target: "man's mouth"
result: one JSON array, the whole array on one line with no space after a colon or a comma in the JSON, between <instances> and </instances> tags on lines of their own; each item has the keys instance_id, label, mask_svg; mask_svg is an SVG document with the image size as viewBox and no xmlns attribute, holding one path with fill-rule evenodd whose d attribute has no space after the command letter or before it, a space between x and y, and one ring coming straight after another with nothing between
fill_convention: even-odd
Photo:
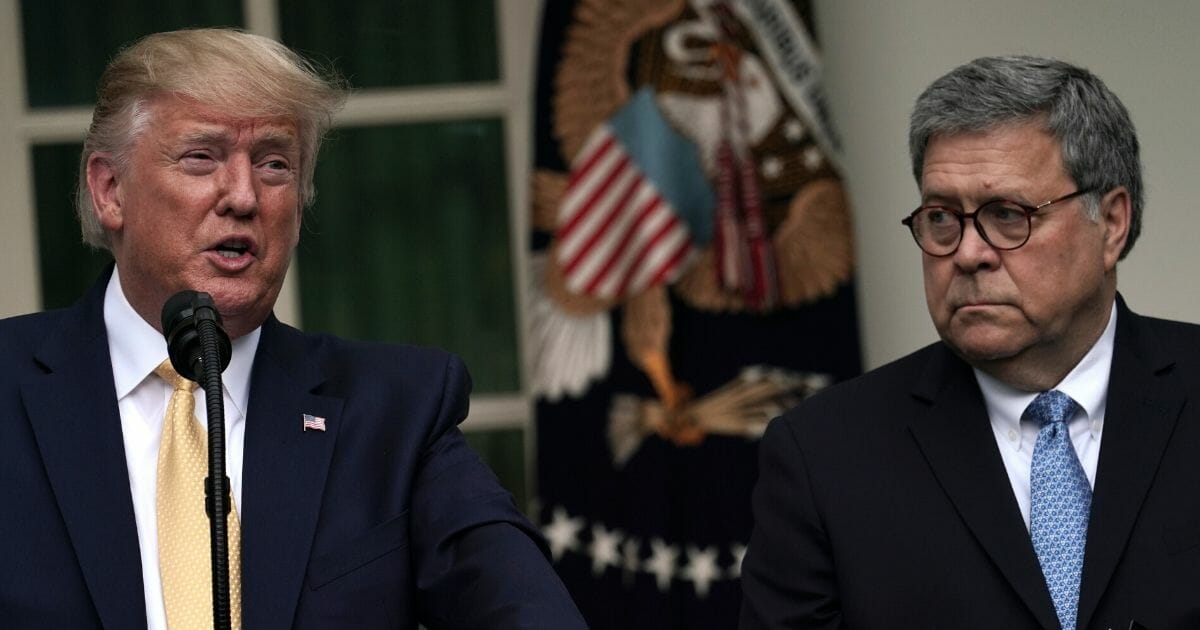
<instances>
[{"instance_id":1,"label":"man's mouth","mask_svg":"<svg viewBox=\"0 0 1200 630\"><path fill-rule=\"evenodd\" d=\"M214 249L219 255L225 258L237 258L249 252L250 248L249 244L243 241L235 239L231 239L218 244Z\"/></svg>"},{"instance_id":2,"label":"man's mouth","mask_svg":"<svg viewBox=\"0 0 1200 630\"><path fill-rule=\"evenodd\" d=\"M978 300L957 304L952 310L956 312L971 313L986 311L990 312L1005 307L1010 306L1010 303L999 301L994 301Z\"/></svg>"}]
</instances>

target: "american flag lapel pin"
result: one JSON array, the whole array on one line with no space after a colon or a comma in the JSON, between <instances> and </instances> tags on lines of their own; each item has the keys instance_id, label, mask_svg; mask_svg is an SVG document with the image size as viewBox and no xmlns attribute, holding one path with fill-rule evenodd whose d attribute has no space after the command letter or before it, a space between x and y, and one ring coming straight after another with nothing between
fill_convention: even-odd
<instances>
[{"instance_id":1,"label":"american flag lapel pin","mask_svg":"<svg viewBox=\"0 0 1200 630\"><path fill-rule=\"evenodd\" d=\"M326 428L326 420L324 417L316 416L309 414L303 414L303 431L313 430L325 432Z\"/></svg>"}]
</instances>

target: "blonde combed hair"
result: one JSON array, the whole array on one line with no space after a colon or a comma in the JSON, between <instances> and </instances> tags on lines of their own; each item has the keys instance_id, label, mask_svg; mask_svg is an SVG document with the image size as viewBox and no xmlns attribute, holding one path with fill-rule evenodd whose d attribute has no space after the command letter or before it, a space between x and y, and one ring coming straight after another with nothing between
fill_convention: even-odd
<instances>
[{"instance_id":1,"label":"blonde combed hair","mask_svg":"<svg viewBox=\"0 0 1200 630\"><path fill-rule=\"evenodd\" d=\"M81 156L76 208L84 242L101 249L109 249L108 237L95 213L87 185L87 162L93 153L108 153L118 171L127 167L132 144L151 121L147 101L158 95L175 95L246 119L283 117L295 122L300 133L301 151L299 182L301 205L308 206L314 200L313 175L320 144L348 93L343 81L331 72L321 70L279 42L235 29L205 28L151 34L122 49L106 68L98 84L96 104Z\"/></svg>"}]
</instances>

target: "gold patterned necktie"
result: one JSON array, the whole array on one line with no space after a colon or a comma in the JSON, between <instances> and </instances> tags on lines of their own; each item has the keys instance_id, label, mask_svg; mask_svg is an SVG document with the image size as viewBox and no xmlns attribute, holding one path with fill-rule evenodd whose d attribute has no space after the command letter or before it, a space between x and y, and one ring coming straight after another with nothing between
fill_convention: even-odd
<instances>
[{"instance_id":1,"label":"gold patterned necktie","mask_svg":"<svg viewBox=\"0 0 1200 630\"><path fill-rule=\"evenodd\" d=\"M214 627L213 620L210 527L204 507L204 482L208 468L206 432L195 418L193 389L198 385L176 373L168 358L154 372L173 388L165 417L157 461L157 519L160 574L168 626L172 630L208 629ZM233 629L241 628L240 529L237 511L231 509L228 518L229 575L231 623Z\"/></svg>"}]
</instances>

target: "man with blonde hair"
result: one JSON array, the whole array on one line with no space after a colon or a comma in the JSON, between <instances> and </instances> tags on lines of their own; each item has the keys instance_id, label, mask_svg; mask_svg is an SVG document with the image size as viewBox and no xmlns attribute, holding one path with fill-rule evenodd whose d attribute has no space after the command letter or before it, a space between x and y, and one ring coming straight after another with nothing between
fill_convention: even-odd
<instances>
[{"instance_id":1,"label":"man with blonde hair","mask_svg":"<svg viewBox=\"0 0 1200 630\"><path fill-rule=\"evenodd\" d=\"M112 253L115 263L76 306L0 321L0 502L7 507L0 523L0 625L10 628L212 628L208 527L199 483L176 484L207 461L186 446L204 441L204 424L186 411L205 406L205 394L173 373L159 315L167 298L187 288L210 294L232 340L231 362L224 375L227 465L233 509L229 516L229 578L233 628L369 628L576 628L585 625L547 561L539 534L464 440L456 425L466 416L470 379L460 359L440 350L361 343L299 332L271 315L299 235L303 208L313 200L313 172L322 136L345 98L345 89L278 42L232 29L196 29L150 35L122 51L106 68L81 159L78 210L84 241Z\"/></svg>"}]
</instances>

